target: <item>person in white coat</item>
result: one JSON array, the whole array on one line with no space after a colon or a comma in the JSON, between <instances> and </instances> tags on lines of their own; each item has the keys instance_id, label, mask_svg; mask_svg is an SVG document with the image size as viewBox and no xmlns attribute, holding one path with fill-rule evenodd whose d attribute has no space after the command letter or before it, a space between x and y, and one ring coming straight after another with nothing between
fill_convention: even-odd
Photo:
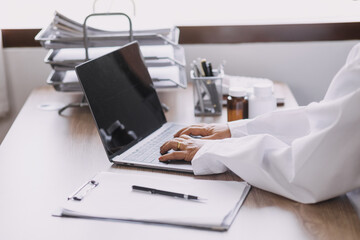
<instances>
[{"instance_id":1,"label":"person in white coat","mask_svg":"<svg viewBox=\"0 0 360 240\"><path fill-rule=\"evenodd\" d=\"M334 77L322 101L293 109L281 110L260 116L254 119L234 121L223 124L206 124L194 125L181 129L172 140L164 143L160 150L163 155L159 158L160 161L179 160L191 161L195 175L223 173L229 169L252 185L302 203L313 203L329 199L360 187L360 43L351 50L345 64ZM194 139L188 135L201 135L202 139ZM169 154L170 149L176 150Z\"/></svg>"}]
</instances>

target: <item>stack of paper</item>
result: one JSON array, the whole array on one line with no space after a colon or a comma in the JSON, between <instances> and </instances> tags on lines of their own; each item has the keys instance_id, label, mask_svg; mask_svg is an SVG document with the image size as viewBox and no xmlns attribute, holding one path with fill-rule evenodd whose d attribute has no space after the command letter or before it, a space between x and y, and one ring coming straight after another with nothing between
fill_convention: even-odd
<instances>
[{"instance_id":1,"label":"stack of paper","mask_svg":"<svg viewBox=\"0 0 360 240\"><path fill-rule=\"evenodd\" d=\"M55 11L55 15L53 20L48 26L44 28L36 35L35 40L39 41L47 49L73 48L84 47L83 40L83 25ZM138 41L140 45L158 45L169 44L178 45L179 29L175 27L171 28L154 29L142 30L134 30L133 32L134 40ZM129 42L129 30L125 31L108 31L90 27L87 27L87 30L89 42L89 46L93 47L116 46L120 46Z\"/></svg>"},{"instance_id":2,"label":"stack of paper","mask_svg":"<svg viewBox=\"0 0 360 240\"><path fill-rule=\"evenodd\" d=\"M133 174L122 174L103 172L91 180L97 184L86 190L81 200L75 200L71 199L65 202L60 211L55 216L113 220L122 220L129 221L175 225L221 231L225 231L229 228L247 195L250 187L246 182L224 181L198 180L189 178L179 179L170 178L167 176L156 176ZM133 191L131 185L137 185L160 189L169 191L194 195L201 197L204 200L198 201Z\"/></svg>"},{"instance_id":3,"label":"stack of paper","mask_svg":"<svg viewBox=\"0 0 360 240\"><path fill-rule=\"evenodd\" d=\"M86 57L84 45L83 25L56 12L53 20L50 25L40 31L35 38L41 43L44 48L50 49L44 60L46 64L50 64L53 69L47 81L48 84L53 85L56 90L61 91L81 91L80 85L74 72L75 67L85 61L99 57L129 43L129 31L113 31L103 30L91 27L87 27L88 50L88 59ZM185 55L183 47L178 44L179 32L179 28L173 27L172 28L133 30L133 36L134 40L138 41L141 47L141 51L144 57L145 63L149 68L164 68L159 72L167 72L168 74L162 74L163 78L159 78L159 75L149 75L153 78L155 87L181 87L186 88L187 82L185 71ZM71 73L66 74L67 70ZM66 77L71 74L71 77Z\"/></svg>"}]
</instances>

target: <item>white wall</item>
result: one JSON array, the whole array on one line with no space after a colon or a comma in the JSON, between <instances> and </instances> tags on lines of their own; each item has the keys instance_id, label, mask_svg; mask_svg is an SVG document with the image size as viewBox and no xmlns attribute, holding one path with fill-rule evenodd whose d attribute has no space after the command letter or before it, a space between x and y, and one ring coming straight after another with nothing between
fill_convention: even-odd
<instances>
[{"instance_id":1,"label":"white wall","mask_svg":"<svg viewBox=\"0 0 360 240\"><path fill-rule=\"evenodd\" d=\"M288 83L297 100L300 105L305 105L313 101L318 101L322 99L331 80L344 63L348 53L353 46L360 41L338 41L336 42L320 42L274 43L259 43L228 45L192 45L186 46L186 57L188 63L200 56L206 58L213 63L213 67L217 66L222 60L226 60L225 73L232 75L238 75L268 78L272 80Z\"/></svg>"},{"instance_id":2,"label":"white wall","mask_svg":"<svg viewBox=\"0 0 360 240\"><path fill-rule=\"evenodd\" d=\"M334 22L358 22L360 19L359 13L360 9L360 2L353 0L266 0L258 0L254 1L250 0L189 0L173 1L165 0L133 0L136 5L136 18L133 14L133 7L130 0L115 1L113 0L97 0L95 8L96 12L123 12L129 15L132 19L135 27L140 26L160 27L176 25L177 26L220 25L274 24ZM83 22L86 16L93 12L93 4L94 0L30 0L15 0L7 1L3 0L4 4L0 7L0 25L3 29L20 28L41 28L51 20L55 10L63 14L72 19ZM103 23L109 28L109 22L117 23L110 27L114 29L119 29L119 19L115 19L108 21L106 19ZM102 22L102 19L97 19L96 23Z\"/></svg>"},{"instance_id":3,"label":"white wall","mask_svg":"<svg viewBox=\"0 0 360 240\"><path fill-rule=\"evenodd\" d=\"M8 92L10 103L10 111L7 117L3 118L0 118L0 143L1 143L15 118L31 91L36 87L44 85L47 77L51 70L51 68L43 63L43 60L47 52L43 49L39 48L8 48L4 50L4 57L6 78L8 87Z\"/></svg>"},{"instance_id":4,"label":"white wall","mask_svg":"<svg viewBox=\"0 0 360 240\"><path fill-rule=\"evenodd\" d=\"M323 97L328 86L332 78L343 64L350 49L357 41L338 41L336 42L313 42L291 43L266 43L244 44L194 45L185 45L186 57L188 63L199 57L207 58L216 67L223 59L227 62L225 68L226 73L232 75L240 75L258 77L265 77L270 79L288 83L300 105L305 105L312 101L318 101ZM43 61L47 51L41 48L9 48L4 50L5 65L9 91L11 112L8 117L0 120L0 142L1 142L18 112L33 88L44 85L49 73L51 69Z\"/></svg>"}]
</instances>

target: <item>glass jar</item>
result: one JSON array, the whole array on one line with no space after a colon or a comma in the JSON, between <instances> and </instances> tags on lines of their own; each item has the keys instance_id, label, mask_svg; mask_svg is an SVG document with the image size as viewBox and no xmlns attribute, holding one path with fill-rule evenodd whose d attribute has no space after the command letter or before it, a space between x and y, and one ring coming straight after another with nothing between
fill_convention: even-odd
<instances>
[{"instance_id":1,"label":"glass jar","mask_svg":"<svg viewBox=\"0 0 360 240\"><path fill-rule=\"evenodd\" d=\"M228 121L232 121L249 118L248 117L248 106L247 93L245 89L237 87L230 87L229 91L229 95L227 99L227 107Z\"/></svg>"}]
</instances>

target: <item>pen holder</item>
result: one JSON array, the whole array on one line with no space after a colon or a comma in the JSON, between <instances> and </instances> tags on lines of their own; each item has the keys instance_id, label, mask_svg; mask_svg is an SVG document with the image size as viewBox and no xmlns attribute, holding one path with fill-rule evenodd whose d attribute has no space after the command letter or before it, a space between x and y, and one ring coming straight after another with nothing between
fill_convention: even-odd
<instances>
[{"instance_id":1,"label":"pen holder","mask_svg":"<svg viewBox=\"0 0 360 240\"><path fill-rule=\"evenodd\" d=\"M218 116L222 114L222 80L224 75L223 71L213 70L213 76L209 77L196 77L193 70L190 72L190 76L193 82L194 110L195 116Z\"/></svg>"}]
</instances>

